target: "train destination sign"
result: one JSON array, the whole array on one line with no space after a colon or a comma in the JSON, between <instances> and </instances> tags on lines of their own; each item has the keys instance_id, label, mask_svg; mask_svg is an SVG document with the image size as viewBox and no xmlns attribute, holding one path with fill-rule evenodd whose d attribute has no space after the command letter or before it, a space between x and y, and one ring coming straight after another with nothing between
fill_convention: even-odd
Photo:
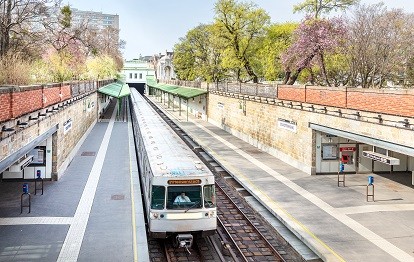
<instances>
[{"instance_id":1,"label":"train destination sign","mask_svg":"<svg viewBox=\"0 0 414 262\"><path fill-rule=\"evenodd\" d=\"M390 157L376 152L368 151L363 151L363 156L374 160L375 161L381 162L386 164L389 165L398 165L400 164L400 160L396 158Z\"/></svg>"},{"instance_id":2,"label":"train destination sign","mask_svg":"<svg viewBox=\"0 0 414 262\"><path fill-rule=\"evenodd\" d=\"M187 179L185 180L168 180L168 184L173 185L191 184L201 184L201 179Z\"/></svg>"}]
</instances>

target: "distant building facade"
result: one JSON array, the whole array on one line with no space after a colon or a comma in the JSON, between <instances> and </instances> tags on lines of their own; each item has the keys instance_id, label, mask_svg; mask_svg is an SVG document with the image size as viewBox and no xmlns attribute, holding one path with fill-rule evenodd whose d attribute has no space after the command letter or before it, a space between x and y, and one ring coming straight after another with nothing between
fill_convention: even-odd
<instances>
[{"instance_id":1,"label":"distant building facade","mask_svg":"<svg viewBox=\"0 0 414 262\"><path fill-rule=\"evenodd\" d=\"M140 59L136 59L124 61L124 66L121 72L122 78L130 87L134 87L143 94L146 91L144 90L147 76L155 77L155 71L149 59L145 60L141 57Z\"/></svg>"},{"instance_id":2,"label":"distant building facade","mask_svg":"<svg viewBox=\"0 0 414 262\"><path fill-rule=\"evenodd\" d=\"M174 69L173 63L172 62L174 53L166 51L164 54L159 53L158 55L154 55L153 58L152 62L155 68L156 75L156 79L159 80L172 80L176 79L176 75Z\"/></svg>"},{"instance_id":3,"label":"distant building facade","mask_svg":"<svg viewBox=\"0 0 414 262\"><path fill-rule=\"evenodd\" d=\"M78 24L78 23L87 22L90 27L97 29L104 29L107 27L111 27L115 29L119 30L119 15L107 14L101 12L89 11L83 11L75 8L71 8L72 14L72 19L73 23Z\"/></svg>"}]
</instances>

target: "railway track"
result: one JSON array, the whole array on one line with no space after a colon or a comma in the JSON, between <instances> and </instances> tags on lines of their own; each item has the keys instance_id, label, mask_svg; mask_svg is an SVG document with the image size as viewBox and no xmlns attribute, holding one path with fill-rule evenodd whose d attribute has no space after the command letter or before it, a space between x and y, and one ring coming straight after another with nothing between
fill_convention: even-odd
<instances>
[{"instance_id":1,"label":"railway track","mask_svg":"<svg viewBox=\"0 0 414 262\"><path fill-rule=\"evenodd\" d=\"M232 177L200 147L172 120L159 108L146 98L147 100L162 117L200 158L204 161L216 177L216 189L218 222L217 237L214 239L208 238L207 242L209 247L198 247L200 239L195 240L196 246L194 250L198 257L189 257L178 250L173 248L166 248L171 252L165 252L165 260L152 260L155 261L289 261L304 261L302 257L284 240L270 224L251 208L244 198L250 195L233 179L228 179ZM208 260L213 256L215 260ZM204 250L201 254L198 250Z\"/></svg>"},{"instance_id":2,"label":"railway track","mask_svg":"<svg viewBox=\"0 0 414 262\"><path fill-rule=\"evenodd\" d=\"M225 234L224 238L228 241L230 241L233 249L237 251L237 258L241 261L285 261L273 244L268 239L275 240L269 235L265 236L258 227L263 228L260 222L255 219L256 214L252 213L249 209L247 212L243 211L245 204L240 201L232 192L227 193L229 187L222 181L216 182L216 190L218 214L219 228L220 234Z\"/></svg>"},{"instance_id":3,"label":"railway track","mask_svg":"<svg viewBox=\"0 0 414 262\"><path fill-rule=\"evenodd\" d=\"M151 261L156 262L161 262L165 261L169 262L180 261L201 261L205 262L230 261L230 260L221 255L220 247L216 245L214 237L206 237L208 238L197 237L192 247L188 250L183 248L177 248L171 240L171 239L162 240L158 239L150 239L149 244L150 257Z\"/></svg>"}]
</instances>

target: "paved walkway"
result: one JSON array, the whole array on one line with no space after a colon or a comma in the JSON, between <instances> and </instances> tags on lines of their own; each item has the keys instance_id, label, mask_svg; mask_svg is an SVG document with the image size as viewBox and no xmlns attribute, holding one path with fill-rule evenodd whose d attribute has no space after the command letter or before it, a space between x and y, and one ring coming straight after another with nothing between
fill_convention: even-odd
<instances>
[{"instance_id":1,"label":"paved walkway","mask_svg":"<svg viewBox=\"0 0 414 262\"><path fill-rule=\"evenodd\" d=\"M373 174L375 181L375 202L366 202L366 192L367 174L355 174L346 176L346 187L337 187L337 175L326 175L310 176L297 169L235 137L219 128L205 121L191 117L189 122L186 121L186 113L182 111L182 116L178 116L177 108L173 111L158 103L163 110L172 116L179 125L213 157L218 161L263 204L313 250L317 254L326 261L414 261L414 188L393 181L383 176ZM407 175L407 179L412 179Z\"/></svg>"},{"instance_id":2,"label":"paved walkway","mask_svg":"<svg viewBox=\"0 0 414 262\"><path fill-rule=\"evenodd\" d=\"M44 195L34 195L34 183L31 181L29 188L32 194L32 203L31 214L26 207L20 215L20 195L23 182L0 182L0 261L149 261L148 252L138 178L131 127L128 122L115 122L115 108L113 104L107 114L107 121L97 123L90 131L68 168L59 181L45 181L44 190Z\"/></svg>"}]
</instances>

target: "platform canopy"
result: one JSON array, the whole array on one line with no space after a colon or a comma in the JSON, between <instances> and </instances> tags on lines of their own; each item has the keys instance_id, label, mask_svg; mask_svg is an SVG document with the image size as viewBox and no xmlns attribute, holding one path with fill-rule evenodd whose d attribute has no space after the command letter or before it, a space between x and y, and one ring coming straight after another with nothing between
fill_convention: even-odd
<instances>
[{"instance_id":1,"label":"platform canopy","mask_svg":"<svg viewBox=\"0 0 414 262\"><path fill-rule=\"evenodd\" d=\"M155 78L147 76L147 83L146 81L147 86L154 88L173 95L181 97L185 99L189 99L207 93L207 91L202 89L196 88L179 86L175 85L159 83L156 82Z\"/></svg>"},{"instance_id":2,"label":"platform canopy","mask_svg":"<svg viewBox=\"0 0 414 262\"><path fill-rule=\"evenodd\" d=\"M129 85L121 81L117 81L117 82L112 83L104 86L98 89L98 92L114 97L119 98L130 95L130 90Z\"/></svg>"}]
</instances>

